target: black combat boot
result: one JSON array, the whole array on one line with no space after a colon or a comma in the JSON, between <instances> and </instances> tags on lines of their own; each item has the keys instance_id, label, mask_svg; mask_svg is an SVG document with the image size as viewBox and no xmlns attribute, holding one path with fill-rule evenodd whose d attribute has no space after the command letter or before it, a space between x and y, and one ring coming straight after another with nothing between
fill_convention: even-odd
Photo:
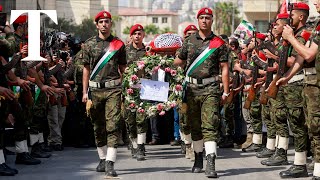
<instances>
[{"instance_id":1,"label":"black combat boot","mask_svg":"<svg viewBox=\"0 0 320 180\"><path fill-rule=\"evenodd\" d=\"M228 135L227 135L219 145L219 148L234 148L234 145L232 136Z\"/></svg>"},{"instance_id":2,"label":"black combat boot","mask_svg":"<svg viewBox=\"0 0 320 180\"><path fill-rule=\"evenodd\" d=\"M18 174L18 170L14 168L12 168L5 163L1 164L7 168L7 169L11 169L15 174Z\"/></svg>"},{"instance_id":3,"label":"black combat boot","mask_svg":"<svg viewBox=\"0 0 320 180\"><path fill-rule=\"evenodd\" d=\"M47 158L51 157L51 154L47 152L43 151L40 144L37 143L33 145L32 148L31 152L31 156L35 158Z\"/></svg>"},{"instance_id":4,"label":"black combat boot","mask_svg":"<svg viewBox=\"0 0 320 180\"><path fill-rule=\"evenodd\" d=\"M216 156L213 152L212 154L209 154L206 156L207 162L205 173L205 175L209 178L217 178L217 172L215 170L215 160Z\"/></svg>"},{"instance_id":5,"label":"black combat boot","mask_svg":"<svg viewBox=\"0 0 320 180\"><path fill-rule=\"evenodd\" d=\"M246 148L243 148L242 151L245 152L258 152L262 150L262 144L258 144L252 143L251 145Z\"/></svg>"},{"instance_id":6,"label":"black combat boot","mask_svg":"<svg viewBox=\"0 0 320 180\"><path fill-rule=\"evenodd\" d=\"M4 163L0 164L0 176L13 176L18 173L17 170L11 168Z\"/></svg>"},{"instance_id":7,"label":"black combat boot","mask_svg":"<svg viewBox=\"0 0 320 180\"><path fill-rule=\"evenodd\" d=\"M104 159L100 159L100 161L97 167L96 168L96 172L105 172L105 166L106 160Z\"/></svg>"},{"instance_id":8,"label":"black combat boot","mask_svg":"<svg viewBox=\"0 0 320 180\"><path fill-rule=\"evenodd\" d=\"M105 174L107 177L112 177L110 178L115 177L117 177L118 176L115 170L114 169L114 162L112 161L106 161Z\"/></svg>"},{"instance_id":9,"label":"black combat boot","mask_svg":"<svg viewBox=\"0 0 320 180\"><path fill-rule=\"evenodd\" d=\"M47 152L52 152L53 150L51 146L49 146L45 143L39 143L42 150L42 151Z\"/></svg>"},{"instance_id":10,"label":"black combat boot","mask_svg":"<svg viewBox=\"0 0 320 180\"><path fill-rule=\"evenodd\" d=\"M26 152L22 152L24 153L17 153L16 158L16 159L15 163L18 164L32 165L36 165L41 163L41 161L32 157L31 155L30 157L30 154Z\"/></svg>"},{"instance_id":11,"label":"black combat boot","mask_svg":"<svg viewBox=\"0 0 320 180\"><path fill-rule=\"evenodd\" d=\"M308 173L307 170L306 165L292 165L289 169L285 171L281 171L279 174L281 178L293 178L308 177Z\"/></svg>"},{"instance_id":12,"label":"black combat boot","mask_svg":"<svg viewBox=\"0 0 320 180\"><path fill-rule=\"evenodd\" d=\"M193 173L200 173L203 168L203 152L199 152L199 153L194 152L195 156L195 160L192 170Z\"/></svg>"},{"instance_id":13,"label":"black combat boot","mask_svg":"<svg viewBox=\"0 0 320 180\"><path fill-rule=\"evenodd\" d=\"M272 156L275 152L275 150L271 150L267 148L263 148L263 150L259 152L256 153L256 157L259 158L268 158Z\"/></svg>"},{"instance_id":14,"label":"black combat boot","mask_svg":"<svg viewBox=\"0 0 320 180\"><path fill-rule=\"evenodd\" d=\"M181 145L180 143L181 149L181 154L186 154L186 145L183 140L182 142L181 140Z\"/></svg>"},{"instance_id":15,"label":"black combat boot","mask_svg":"<svg viewBox=\"0 0 320 180\"><path fill-rule=\"evenodd\" d=\"M265 160L261 161L261 163L262 165L273 166L287 165L288 164L287 155L287 151L282 148L279 149L277 148L274 154L275 155L273 155L269 158Z\"/></svg>"},{"instance_id":16,"label":"black combat boot","mask_svg":"<svg viewBox=\"0 0 320 180\"><path fill-rule=\"evenodd\" d=\"M138 144L138 146L136 154L137 161L141 161L145 160L144 153L145 155L144 150L144 145L142 144Z\"/></svg>"}]
</instances>

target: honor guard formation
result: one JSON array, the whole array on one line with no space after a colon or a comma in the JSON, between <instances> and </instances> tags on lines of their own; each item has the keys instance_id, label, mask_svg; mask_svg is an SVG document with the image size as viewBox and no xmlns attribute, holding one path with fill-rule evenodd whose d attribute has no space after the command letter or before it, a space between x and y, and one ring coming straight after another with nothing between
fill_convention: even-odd
<instances>
[{"instance_id":1,"label":"honor guard formation","mask_svg":"<svg viewBox=\"0 0 320 180\"><path fill-rule=\"evenodd\" d=\"M181 146L181 152L190 162L190 172L195 173L204 173L207 178L217 178L218 174L215 167L220 165L216 150L222 151L226 148L240 148L244 152L255 152L264 167L288 165L287 153L289 146L289 138L293 136L294 160L291 167L279 173L280 178L300 178L320 180L320 32L319 20L307 25L310 7L301 1L282 6L266 32L251 31L229 37L223 34L215 35L212 28L214 22L212 9L205 7L200 9L196 15L198 24L190 24L183 30L184 37L171 33L160 34L149 43L144 43L145 31L141 24L133 24L130 29L128 42L124 42L112 34L111 29L114 24L110 13L104 10L95 15L94 22L98 33L85 41L76 40L66 33L54 31L41 33L41 56L48 61L22 61L28 54L28 16L22 15L11 24L0 24L0 176L13 176L19 174L18 170L7 165L6 160L7 155L15 155L15 164L32 165L41 164L41 158L51 158L51 151L64 151L64 146L62 129L65 119L72 119L72 128L67 130L74 133L73 144L78 147L89 147L91 134L93 141L92 145L97 148L97 172L104 172L107 178L114 178L118 177L115 167L118 146L126 144L133 158L139 161L147 161L147 145L156 145L161 143L161 129L168 132L165 136L172 146ZM152 98L159 98L163 93L142 92L144 81L168 84L166 101L159 102ZM246 125L246 138L242 138L241 134L242 122ZM320 0L314 0L314 6L320 14ZM16 152L11 152L6 147L14 145ZM144 93L149 94L152 99L142 99ZM266 127L266 133L263 132L263 123ZM310 178L308 172L314 174ZM243 36L249 37L242 41ZM167 121L173 124L160 122Z\"/></svg>"}]
</instances>

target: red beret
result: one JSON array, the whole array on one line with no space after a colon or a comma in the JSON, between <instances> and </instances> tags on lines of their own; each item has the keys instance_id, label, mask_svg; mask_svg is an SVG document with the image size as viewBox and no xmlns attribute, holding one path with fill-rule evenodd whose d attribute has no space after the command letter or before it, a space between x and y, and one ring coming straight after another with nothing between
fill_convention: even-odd
<instances>
[{"instance_id":1,"label":"red beret","mask_svg":"<svg viewBox=\"0 0 320 180\"><path fill-rule=\"evenodd\" d=\"M256 38L263 40L266 38L266 35L265 35L261 33L257 33L256 36Z\"/></svg>"},{"instance_id":2,"label":"red beret","mask_svg":"<svg viewBox=\"0 0 320 180\"><path fill-rule=\"evenodd\" d=\"M142 25L138 24L136 24L132 26L130 30L130 37L135 31L139 31L144 29Z\"/></svg>"},{"instance_id":3,"label":"red beret","mask_svg":"<svg viewBox=\"0 0 320 180\"><path fill-rule=\"evenodd\" d=\"M289 18L289 14L287 13L282 13L277 15L277 19L288 19Z\"/></svg>"},{"instance_id":4,"label":"red beret","mask_svg":"<svg viewBox=\"0 0 320 180\"><path fill-rule=\"evenodd\" d=\"M301 2L296 2L298 3L293 3L293 10L310 10L309 6L308 5L308 4Z\"/></svg>"},{"instance_id":5,"label":"red beret","mask_svg":"<svg viewBox=\"0 0 320 180\"><path fill-rule=\"evenodd\" d=\"M100 18L101 19L107 18L112 19L112 17L110 13L106 11L102 11L98 13L95 17L95 22L98 22Z\"/></svg>"},{"instance_id":6,"label":"red beret","mask_svg":"<svg viewBox=\"0 0 320 180\"><path fill-rule=\"evenodd\" d=\"M13 23L15 24L19 24L26 23L28 18L27 19L27 15L21 15L23 16L19 16Z\"/></svg>"},{"instance_id":7,"label":"red beret","mask_svg":"<svg viewBox=\"0 0 320 180\"><path fill-rule=\"evenodd\" d=\"M204 14L209 15L213 16L213 13L211 9L206 7L201 9L200 9L197 14L197 18L201 15L206 15Z\"/></svg>"},{"instance_id":8,"label":"red beret","mask_svg":"<svg viewBox=\"0 0 320 180\"><path fill-rule=\"evenodd\" d=\"M186 35L187 31L192 31L196 30L197 31L198 30L196 26L191 24L192 25L188 25L185 29L184 32L184 35Z\"/></svg>"}]
</instances>

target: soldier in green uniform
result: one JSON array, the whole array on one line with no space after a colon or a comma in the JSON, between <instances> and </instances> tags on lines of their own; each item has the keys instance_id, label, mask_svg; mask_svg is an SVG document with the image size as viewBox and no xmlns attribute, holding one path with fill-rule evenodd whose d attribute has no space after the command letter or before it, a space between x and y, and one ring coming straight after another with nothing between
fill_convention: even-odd
<instances>
[{"instance_id":1,"label":"soldier in green uniform","mask_svg":"<svg viewBox=\"0 0 320 180\"><path fill-rule=\"evenodd\" d=\"M41 161L30 156L28 148L26 139L28 134L27 128L29 124L32 128L34 124L32 123L33 113L33 105L28 105L23 100L22 94L27 94L27 91L32 91L33 95L35 90L31 90L28 84L28 87L21 87L22 91L21 90L19 101L22 107L22 112L14 114L16 122L14 127L15 137L16 153L17 151L16 161L14 161L18 164L24 164L29 165L40 164ZM27 16L23 15L17 18L14 22L13 25L15 32L14 36L15 40L15 53L20 52L23 56L23 54L27 54L27 45L24 45L20 50L20 42L21 44L23 39L22 37L27 35ZM43 92L51 94L53 93L53 89L48 86L43 84L39 78L38 74L34 70L27 69L26 62L21 62L17 64L15 74L22 79L22 75L31 75L32 78L35 78L35 83ZM30 135L31 145L39 140L38 132L32 132L31 137ZM32 76L30 73L32 70Z\"/></svg>"},{"instance_id":2,"label":"soldier in green uniform","mask_svg":"<svg viewBox=\"0 0 320 180\"><path fill-rule=\"evenodd\" d=\"M283 107L278 109L274 113L278 123L280 120L283 124L289 122L294 138L295 152L294 165L289 168L288 170L280 172L280 176L284 178L289 177L307 177L308 175L306 167L306 159L307 137L307 130L305 126L305 120L303 112L303 100L301 93L302 93L303 85L302 87L303 74L300 73L291 79L287 86L283 86L284 99L283 100ZM293 3L292 12L291 10L292 25L295 29L295 36L302 45L306 44L306 40L303 36L302 33L305 28L306 21L309 15L309 6L304 3ZM278 147L274 155L270 159L265 162L266 165L276 165L287 164L288 137L279 137ZM289 52L289 57L287 61L287 66L293 64L298 54L291 46ZM288 116L281 116L285 114Z\"/></svg>"},{"instance_id":3,"label":"soldier in green uniform","mask_svg":"<svg viewBox=\"0 0 320 180\"><path fill-rule=\"evenodd\" d=\"M8 103L15 98L14 94L12 90L8 88L6 76L6 72L2 72L4 67L0 61L0 176L11 176L16 174L19 172L15 169L10 167L5 163L5 159L3 151L4 147L4 140L3 142L5 124L9 115L8 107ZM4 36L1 36L0 43L0 50L1 54L0 59L4 58L1 56L10 56L13 54L14 44L14 39L12 39L13 34L11 31L10 27L6 26L4 27L0 27L0 31L4 33ZM5 36L8 39L4 39Z\"/></svg>"},{"instance_id":4,"label":"soldier in green uniform","mask_svg":"<svg viewBox=\"0 0 320 180\"><path fill-rule=\"evenodd\" d=\"M117 148L117 140L119 132L120 115L121 107L121 75L124 71L127 63L126 58L125 46L123 42L111 34L112 21L110 12L102 11L95 16L96 27L98 30L98 35L91 37L86 41L82 50L83 62L84 66L83 73L83 96L82 101L87 103L88 107L91 103L90 113L94 129L95 138L100 161L98 166L105 167L105 172L107 176L116 177L117 173L114 169L114 164L116 160Z\"/></svg>"},{"instance_id":5,"label":"soldier in green uniform","mask_svg":"<svg viewBox=\"0 0 320 180\"><path fill-rule=\"evenodd\" d=\"M320 128L320 103L319 105L320 99L319 100L320 91L319 93L320 81L319 48L319 21L318 21L312 33L310 40L305 45L301 44L298 38L296 38L291 27L287 26L284 29L282 36L287 40L288 40L298 54L295 62L285 77L278 80L277 84L282 85L287 84L290 79L303 68L304 74L304 86L303 90L304 106L304 110L306 117L306 123L308 127L309 132L312 136L314 143L314 159L315 161L313 173L313 180L320 180L320 136L319 138L320 131L319 126ZM318 13L320 13L320 1L318 0L314 2Z\"/></svg>"},{"instance_id":6,"label":"soldier in green uniform","mask_svg":"<svg viewBox=\"0 0 320 180\"><path fill-rule=\"evenodd\" d=\"M224 102L229 95L229 72L227 52L227 47L224 41L215 35L211 30L213 19L212 9L206 8L201 8L197 15L199 30L199 32L194 35L190 35L184 42L181 48L177 51L177 56L174 63L183 67L186 66L186 78L187 88L185 93L187 100L187 116L191 123L191 134L193 142L193 146L195 153L195 161L191 172L200 173L203 166L203 143L205 146L207 164L205 173L207 177L217 178L217 174L215 170L215 162L219 129L219 107L221 98L219 77L218 76L221 68L223 88L222 102Z\"/></svg>"},{"instance_id":7,"label":"soldier in green uniform","mask_svg":"<svg viewBox=\"0 0 320 180\"><path fill-rule=\"evenodd\" d=\"M287 115L287 111L284 104L284 97L283 88L280 86L276 99L269 98L270 105L271 117L270 117L272 121L275 125L276 131L276 136L267 140L270 142L269 146L267 141L267 148L261 153L266 155L273 154L273 155L267 159L261 161L261 164L266 165L266 163L270 161L273 162L275 157L281 163L286 161L286 155L280 156L274 154L276 149L280 149L279 152L285 152L288 146L288 142L289 132L288 125L286 120L280 120L282 119L286 119ZM276 20L274 24L273 29L275 40L275 45L280 51L283 47L279 45L283 28L288 22L289 14L285 13L286 14L278 14ZM279 59L279 57L268 53L274 59ZM269 128L269 123L267 123L267 128ZM269 133L268 136L269 139ZM266 51L268 50L263 50Z\"/></svg>"},{"instance_id":8,"label":"soldier in green uniform","mask_svg":"<svg viewBox=\"0 0 320 180\"><path fill-rule=\"evenodd\" d=\"M132 146L131 149L132 156L137 158L138 161L145 160L144 155L144 146L146 143L146 135L148 126L145 115L141 113L132 112L127 109L123 109L125 114L125 119L128 131ZM128 66L133 63L135 63L141 59L146 54L146 50L145 46L142 41L145 35L144 31L143 26L139 24L136 24L131 27L130 32L130 36L131 42L126 45L127 60Z\"/></svg>"}]
</instances>

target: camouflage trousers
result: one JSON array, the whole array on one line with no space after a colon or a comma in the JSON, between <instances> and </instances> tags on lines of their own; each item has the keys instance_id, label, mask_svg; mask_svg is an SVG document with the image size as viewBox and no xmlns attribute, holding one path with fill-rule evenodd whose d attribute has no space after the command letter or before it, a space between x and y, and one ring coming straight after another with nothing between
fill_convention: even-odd
<instances>
[{"instance_id":1,"label":"camouflage trousers","mask_svg":"<svg viewBox=\"0 0 320 180\"><path fill-rule=\"evenodd\" d=\"M277 124L277 130L279 133L278 135L285 137L289 137L289 133L287 123L288 121L292 132L294 136L294 141L295 151L300 152L306 151L307 141L307 131L305 124L305 120L303 112L303 99L301 94L303 89L302 85L295 83L289 84L283 87L283 93L278 93L276 101L275 107L272 107L276 124Z\"/></svg>"},{"instance_id":2,"label":"camouflage trousers","mask_svg":"<svg viewBox=\"0 0 320 180\"><path fill-rule=\"evenodd\" d=\"M234 104L232 101L230 104L226 104L223 106L222 113L222 118L223 124L225 128L225 135L229 135L233 136L234 134L235 123L234 120Z\"/></svg>"},{"instance_id":3,"label":"camouflage trousers","mask_svg":"<svg viewBox=\"0 0 320 180\"><path fill-rule=\"evenodd\" d=\"M196 95L192 93L192 91L187 90L187 116L190 120L191 132L191 136L193 141L197 141L203 139L204 142L211 141L218 141L219 135L219 126L220 124L219 115L220 91L216 85L213 90L214 91L207 95Z\"/></svg>"},{"instance_id":4,"label":"camouflage trousers","mask_svg":"<svg viewBox=\"0 0 320 180\"><path fill-rule=\"evenodd\" d=\"M97 147L101 147L106 145L109 147L117 147L117 140L119 133L119 129L121 114L121 89L112 89L108 90L102 89L94 89L91 93L92 102L92 106L90 110L91 120L94 127L94 131L95 139Z\"/></svg>"},{"instance_id":5,"label":"camouflage trousers","mask_svg":"<svg viewBox=\"0 0 320 180\"><path fill-rule=\"evenodd\" d=\"M25 105L27 104L20 103L22 110L21 108L21 112L13 112L13 116L15 117L14 132L14 137L15 141L22 141L27 139L28 132L28 128L33 117L33 110L34 106L33 105L31 106ZM24 95L25 94L21 92L19 102L22 102L21 99Z\"/></svg>"},{"instance_id":6,"label":"camouflage trousers","mask_svg":"<svg viewBox=\"0 0 320 180\"><path fill-rule=\"evenodd\" d=\"M42 90L39 95L35 101L35 103L33 111L33 117L30 122L30 134L35 134L42 133L44 128L43 125L45 122L43 121L46 121L47 111L48 110L47 106L48 102L47 100L47 96Z\"/></svg>"},{"instance_id":7,"label":"camouflage trousers","mask_svg":"<svg viewBox=\"0 0 320 180\"><path fill-rule=\"evenodd\" d=\"M261 115L262 119L262 121L266 124L267 128L267 137L270 139L275 139L276 137L276 126L270 110L270 101L267 101L269 102L266 105L262 105Z\"/></svg>"},{"instance_id":8,"label":"camouflage trousers","mask_svg":"<svg viewBox=\"0 0 320 180\"><path fill-rule=\"evenodd\" d=\"M313 146L314 158L316 163L320 163L320 88L316 86L306 85L305 86L303 90L303 96L305 101L304 108L305 115L306 119L306 123L308 127L309 134L313 141Z\"/></svg>"},{"instance_id":9,"label":"camouflage trousers","mask_svg":"<svg viewBox=\"0 0 320 180\"><path fill-rule=\"evenodd\" d=\"M179 122L180 130L183 134L187 135L191 133L191 130L190 123L188 119L187 114L183 113L180 112L179 115Z\"/></svg>"},{"instance_id":10,"label":"camouflage trousers","mask_svg":"<svg viewBox=\"0 0 320 180\"><path fill-rule=\"evenodd\" d=\"M282 137L289 137L289 129L287 121L288 111L285 107L285 100L283 87L281 86L277 94L276 99L270 98L269 97L271 115L271 119L273 119L274 123L275 123L277 135L281 136Z\"/></svg>"},{"instance_id":11,"label":"camouflage trousers","mask_svg":"<svg viewBox=\"0 0 320 180\"><path fill-rule=\"evenodd\" d=\"M124 117L127 128L128 133L130 138L134 138L133 139L137 138L137 134L146 133L148 130L148 123L145 114L134 112L129 111L131 110L126 109L122 109L124 112Z\"/></svg>"},{"instance_id":12,"label":"camouflage trousers","mask_svg":"<svg viewBox=\"0 0 320 180\"><path fill-rule=\"evenodd\" d=\"M261 104L259 102L259 98L258 94L257 94L254 100L251 104L250 111L251 120L251 124L253 129L253 133L258 134L262 134L262 127L261 110Z\"/></svg>"}]
</instances>

